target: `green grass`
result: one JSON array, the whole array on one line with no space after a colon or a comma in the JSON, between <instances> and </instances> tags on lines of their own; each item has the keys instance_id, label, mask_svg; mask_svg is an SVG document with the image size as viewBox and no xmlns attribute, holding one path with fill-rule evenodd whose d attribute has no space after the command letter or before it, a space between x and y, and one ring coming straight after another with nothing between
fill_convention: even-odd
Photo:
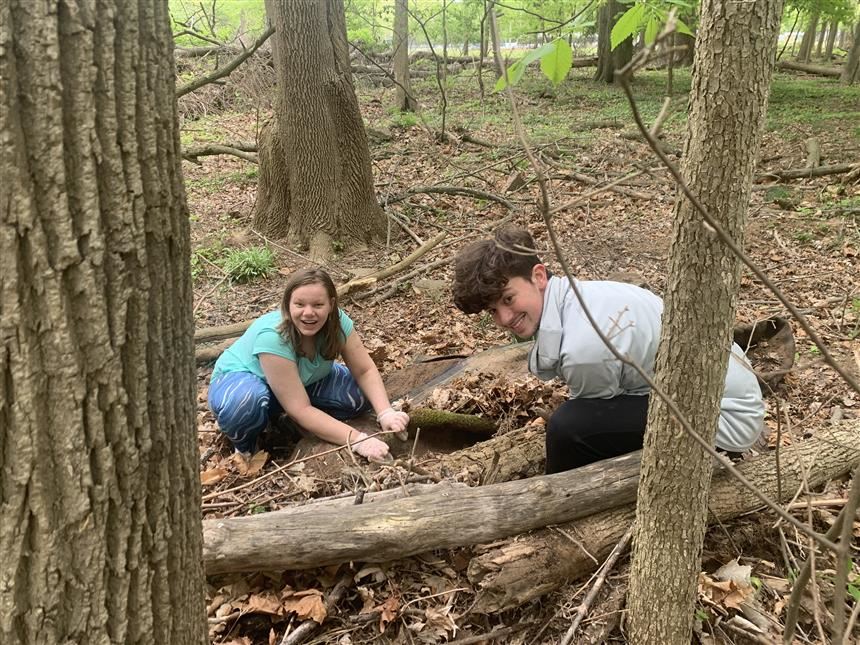
<instances>
[{"instance_id":1,"label":"green grass","mask_svg":"<svg viewBox=\"0 0 860 645\"><path fill-rule=\"evenodd\" d=\"M274 271L274 255L268 247L252 247L244 249L230 249L220 264L224 270L233 282L246 282L267 277Z\"/></svg>"},{"instance_id":2,"label":"green grass","mask_svg":"<svg viewBox=\"0 0 860 645\"><path fill-rule=\"evenodd\" d=\"M803 138L803 134L791 135L792 126L801 125L812 126L816 129L825 129L832 126L843 126L860 122L860 87L842 85L836 79L824 78L801 78L788 73L775 73L771 87L767 123L767 129L771 131L779 131L792 139ZM860 127L855 126L852 131L856 137L860 139Z\"/></svg>"}]
</instances>

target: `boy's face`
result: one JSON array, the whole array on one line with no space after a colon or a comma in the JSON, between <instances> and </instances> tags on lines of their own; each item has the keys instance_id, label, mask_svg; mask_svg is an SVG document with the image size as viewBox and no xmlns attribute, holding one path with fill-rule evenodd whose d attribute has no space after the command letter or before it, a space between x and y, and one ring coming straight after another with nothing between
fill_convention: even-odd
<instances>
[{"instance_id":1,"label":"boy's face","mask_svg":"<svg viewBox=\"0 0 860 645\"><path fill-rule=\"evenodd\" d=\"M545 266L537 263L532 270L532 275L530 280L520 277L511 277L505 286L499 299L490 305L487 309L493 316L495 323L501 328L509 331L521 338L529 338L537 332L541 317L543 306L543 296L548 280Z\"/></svg>"}]
</instances>

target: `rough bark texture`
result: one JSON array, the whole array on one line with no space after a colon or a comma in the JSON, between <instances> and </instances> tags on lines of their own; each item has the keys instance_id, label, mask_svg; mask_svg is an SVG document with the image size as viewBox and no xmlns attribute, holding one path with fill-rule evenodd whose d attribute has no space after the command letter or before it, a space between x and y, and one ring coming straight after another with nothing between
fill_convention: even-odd
<instances>
[{"instance_id":1,"label":"rough bark texture","mask_svg":"<svg viewBox=\"0 0 860 645\"><path fill-rule=\"evenodd\" d=\"M858 20L854 28L853 43L846 59L840 79L842 83L849 84L853 84L860 76L860 20Z\"/></svg>"},{"instance_id":2,"label":"rough bark texture","mask_svg":"<svg viewBox=\"0 0 860 645\"><path fill-rule=\"evenodd\" d=\"M200 490L196 446L189 235L175 106L172 40L166 0L53 2L9 0L0 3L0 365L0 636L1 643L205 643L206 637L201 554Z\"/></svg>"},{"instance_id":3,"label":"rough bark texture","mask_svg":"<svg viewBox=\"0 0 860 645\"><path fill-rule=\"evenodd\" d=\"M633 43L632 38L626 39L613 50L611 48L611 31L616 21L618 15L624 11L625 5L622 5L615 0L609 0L600 6L598 16L598 45L597 68L594 80L609 83L614 81L615 72L619 70L631 60L633 51Z\"/></svg>"},{"instance_id":4,"label":"rough bark texture","mask_svg":"<svg viewBox=\"0 0 860 645\"><path fill-rule=\"evenodd\" d=\"M762 124L765 113L782 6L782 0L758 0L741 4L709 0L702 2L691 88L690 112L682 175L693 193L741 248ZM686 645L690 639L697 576L706 521L712 458L683 431L660 396L651 395L648 428L645 439L628 605L630 641L635 644L655 643ZM668 284L655 375L658 386L672 399L706 443L713 446L727 365L741 262L706 226L688 199L680 196L675 209Z\"/></svg>"},{"instance_id":5,"label":"rough bark texture","mask_svg":"<svg viewBox=\"0 0 860 645\"><path fill-rule=\"evenodd\" d=\"M411 87L410 80L408 44L409 37L408 26L408 0L395 0L393 35L393 61L394 77L398 84L396 88L396 107L402 111L414 111L417 107Z\"/></svg>"},{"instance_id":6,"label":"rough bark texture","mask_svg":"<svg viewBox=\"0 0 860 645\"><path fill-rule=\"evenodd\" d=\"M588 553L601 563L634 520L635 510L633 504L620 508L598 513L554 529L544 529L496 546L471 560L468 570L469 581L479 589L474 611L493 612L512 608L533 600L560 587L564 583L588 574L598 566ZM785 448L781 457L781 487L777 485L776 455L769 453L739 464L738 469L764 493L775 500L781 491L784 502L794 495L803 478L805 469L809 468L809 485L814 488L849 471L860 459L860 425L855 421L835 429L820 429L812 439ZM709 522L726 521L761 507L760 501L725 471L715 473L709 496Z\"/></svg>"},{"instance_id":7,"label":"rough bark texture","mask_svg":"<svg viewBox=\"0 0 860 645\"><path fill-rule=\"evenodd\" d=\"M350 561L385 562L437 548L449 548L489 541L553 523L569 521L603 509L626 504L635 498L639 453L634 453L563 473L454 491L447 489L414 497L382 500L378 503L320 508L311 504L294 509L243 517L204 521L204 564L208 574L243 571L311 568Z\"/></svg>"},{"instance_id":8,"label":"rough bark texture","mask_svg":"<svg viewBox=\"0 0 860 645\"><path fill-rule=\"evenodd\" d=\"M277 79L276 115L261 135L258 195L253 224L256 229L271 237L286 238L298 246L310 248L311 257L324 258L332 253L332 241L346 245L364 245L384 232L385 220L374 193L367 139L352 81L347 51L343 4L341 0L266 0L267 15L277 30L273 38L273 58Z\"/></svg>"}]
</instances>

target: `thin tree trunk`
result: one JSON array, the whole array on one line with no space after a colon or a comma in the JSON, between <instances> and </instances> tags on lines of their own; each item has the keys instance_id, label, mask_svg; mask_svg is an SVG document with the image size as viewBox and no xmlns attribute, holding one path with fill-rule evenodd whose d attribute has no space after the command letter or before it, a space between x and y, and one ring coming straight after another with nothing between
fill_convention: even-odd
<instances>
[{"instance_id":1,"label":"thin tree trunk","mask_svg":"<svg viewBox=\"0 0 860 645\"><path fill-rule=\"evenodd\" d=\"M375 198L367 138L354 89L349 64L342 0L266 0L267 13L276 30L273 40L273 58L277 79L276 116L261 138L258 195L253 224L256 229L271 237L285 237L298 246L309 248L311 257L323 259L332 255L332 242L339 241L345 246L361 247L384 234L385 218Z\"/></svg>"},{"instance_id":2,"label":"thin tree trunk","mask_svg":"<svg viewBox=\"0 0 860 645\"><path fill-rule=\"evenodd\" d=\"M609 0L601 6L598 13L598 61L594 80L609 83L614 82L615 72L631 61L633 49L633 39L629 38L622 42L612 51L611 46L611 31L616 21L617 15L623 11L624 6L614 0Z\"/></svg>"},{"instance_id":3,"label":"thin tree trunk","mask_svg":"<svg viewBox=\"0 0 860 645\"><path fill-rule=\"evenodd\" d=\"M188 217L182 180L170 22L166 0L57 3L8 0L0 4L0 187L0 478L0 643L118 643L207 643L201 558L200 492L195 431L196 407Z\"/></svg>"},{"instance_id":4,"label":"thin tree trunk","mask_svg":"<svg viewBox=\"0 0 860 645\"><path fill-rule=\"evenodd\" d=\"M860 20L858 20L855 26L854 31L853 43L843 68L842 74L840 78L841 82L845 84L852 84L860 75Z\"/></svg>"},{"instance_id":5,"label":"thin tree trunk","mask_svg":"<svg viewBox=\"0 0 860 645\"><path fill-rule=\"evenodd\" d=\"M757 0L740 5L730 5L714 0L702 2L691 91L689 124L682 174L692 192L741 247L772 70L774 50L782 12L782 0ZM638 497L637 523L628 600L630 641L635 645L654 643L688 645L691 636L695 591L707 514L707 503L711 474L711 458L678 424L666 403L655 393L651 396ZM713 446L728 360L736 295L740 278L741 261L706 227L688 199L681 197L677 200L661 338L655 371L655 382L675 403L706 443Z\"/></svg>"},{"instance_id":6,"label":"thin tree trunk","mask_svg":"<svg viewBox=\"0 0 860 645\"><path fill-rule=\"evenodd\" d=\"M810 16L802 39L797 57L797 62L808 62L810 61L815 38L816 29L819 17L819 13L816 9Z\"/></svg>"},{"instance_id":7,"label":"thin tree trunk","mask_svg":"<svg viewBox=\"0 0 860 645\"><path fill-rule=\"evenodd\" d=\"M395 5L393 39L393 58L394 76L397 83L396 90L396 108L402 111L414 111L417 107L411 87L410 81L408 43L409 38L408 21L408 0L396 0Z\"/></svg>"},{"instance_id":8,"label":"thin tree trunk","mask_svg":"<svg viewBox=\"0 0 860 645\"><path fill-rule=\"evenodd\" d=\"M838 20L833 20L830 25L825 50L824 57L825 61L830 62L833 57L833 52L838 31L838 27L839 23Z\"/></svg>"},{"instance_id":9,"label":"thin tree trunk","mask_svg":"<svg viewBox=\"0 0 860 645\"><path fill-rule=\"evenodd\" d=\"M819 59L823 56L823 51L824 41L827 34L827 25L822 25L821 31L819 31L817 44L816 49L816 55Z\"/></svg>"}]
</instances>

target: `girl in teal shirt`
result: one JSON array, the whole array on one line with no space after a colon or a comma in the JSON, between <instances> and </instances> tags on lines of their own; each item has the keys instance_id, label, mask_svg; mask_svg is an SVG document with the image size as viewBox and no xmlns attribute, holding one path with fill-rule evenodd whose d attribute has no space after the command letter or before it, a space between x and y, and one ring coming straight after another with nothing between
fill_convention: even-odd
<instances>
[{"instance_id":1,"label":"girl in teal shirt","mask_svg":"<svg viewBox=\"0 0 860 645\"><path fill-rule=\"evenodd\" d=\"M353 322L338 306L336 289L330 276L322 269L306 269L294 273L286 284L280 310L271 312L259 318L219 358L215 365L207 398L220 428L238 451L249 457L256 447L257 439L271 419L285 413L299 426L326 441L340 445L348 445L357 453L375 461L382 461L390 457L386 443L349 427L343 422L372 408L383 431L401 434L407 429L408 415L392 408L379 372L353 327ZM345 365L333 362L337 356L342 356Z\"/></svg>"}]
</instances>

